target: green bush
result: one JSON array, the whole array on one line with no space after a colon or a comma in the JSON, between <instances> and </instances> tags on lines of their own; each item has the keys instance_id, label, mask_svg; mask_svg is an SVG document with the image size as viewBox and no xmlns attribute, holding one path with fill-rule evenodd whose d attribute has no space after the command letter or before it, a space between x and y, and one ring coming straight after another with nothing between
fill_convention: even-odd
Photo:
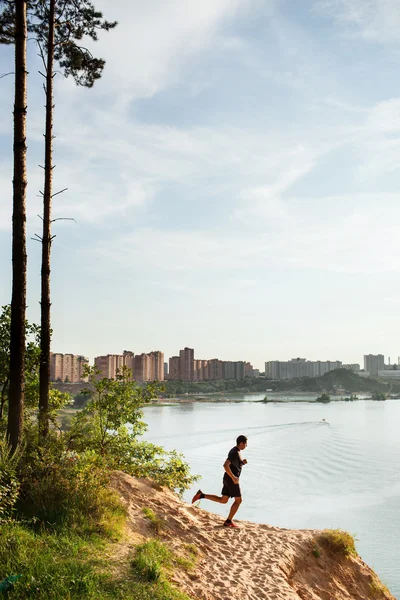
<instances>
[{"instance_id":1,"label":"green bush","mask_svg":"<svg viewBox=\"0 0 400 600\"><path fill-rule=\"evenodd\" d=\"M50 435L45 445L40 446L32 442L28 444L19 464L20 495L17 507L24 516L33 517L41 524L55 526L67 525L89 529L101 527L105 510L119 514L122 522L124 512L109 486L109 471L104 467L102 459L91 450L81 454L66 450L62 436ZM108 528L104 521L104 534Z\"/></svg>"},{"instance_id":2,"label":"green bush","mask_svg":"<svg viewBox=\"0 0 400 600\"><path fill-rule=\"evenodd\" d=\"M0 524L10 519L14 510L19 494L19 483L17 477L17 467L20 457L20 453L18 452L13 455L5 435L0 438Z\"/></svg>"},{"instance_id":3,"label":"green bush","mask_svg":"<svg viewBox=\"0 0 400 600\"><path fill-rule=\"evenodd\" d=\"M333 552L347 557L352 555L356 557L357 553L355 546L355 540L349 533L338 529L333 530L323 530L316 539L316 543L326 547Z\"/></svg>"},{"instance_id":4,"label":"green bush","mask_svg":"<svg viewBox=\"0 0 400 600\"><path fill-rule=\"evenodd\" d=\"M190 474L190 467L184 460L183 456L175 451L167 451L163 448L147 442L139 442L137 438L146 430L147 426L142 420L143 414L142 407L156 396L158 389L156 385L148 385L142 388L130 380L130 372L124 368L116 380L98 379L98 372L94 369L88 369L89 381L92 387L88 392L89 398L85 406L76 416L68 433L69 445L79 453L92 450L103 459L108 468L121 470L136 477L147 477L164 486L182 493L191 486L198 478Z\"/></svg>"}]
</instances>

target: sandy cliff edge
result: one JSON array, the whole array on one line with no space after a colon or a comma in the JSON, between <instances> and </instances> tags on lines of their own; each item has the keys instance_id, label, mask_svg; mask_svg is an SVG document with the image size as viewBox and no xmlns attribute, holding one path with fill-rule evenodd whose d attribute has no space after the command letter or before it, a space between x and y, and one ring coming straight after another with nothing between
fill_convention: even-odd
<instances>
[{"instance_id":1,"label":"sandy cliff edge","mask_svg":"<svg viewBox=\"0 0 400 600\"><path fill-rule=\"evenodd\" d=\"M172 581L183 591L195 599L202 600L337 600L397 600L380 583L373 571L358 557L341 557L322 547L319 557L315 555L315 539L320 532L315 530L292 530L244 521L237 521L242 526L237 530L223 528L221 517L197 507L191 506L181 500L170 490L155 487L150 481L137 479L118 471L113 476L112 485L120 495L128 513L128 526L132 536L138 542L152 537L152 531L142 509L148 507L165 522L161 538L178 551L185 544L195 544L199 550L199 557L195 571L176 573Z\"/></svg>"}]
</instances>

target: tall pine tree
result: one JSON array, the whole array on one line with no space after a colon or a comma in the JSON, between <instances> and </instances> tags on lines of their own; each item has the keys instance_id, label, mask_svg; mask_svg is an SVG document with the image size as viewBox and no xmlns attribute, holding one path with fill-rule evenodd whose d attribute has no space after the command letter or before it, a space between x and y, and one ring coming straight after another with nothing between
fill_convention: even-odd
<instances>
[{"instance_id":1,"label":"tall pine tree","mask_svg":"<svg viewBox=\"0 0 400 600\"><path fill-rule=\"evenodd\" d=\"M43 439L47 436L49 424L48 414L49 406L50 358L51 329L50 268L53 183L52 149L53 145L53 94L54 64L57 63L66 77L72 76L78 86L92 87L96 80L100 78L105 64L104 60L93 57L91 53L81 42L85 37L97 42L99 30L108 31L118 23L105 21L101 12L96 11L92 3L86 0L38 0L32 6L32 20L28 29L35 34L45 68L46 117L45 122L45 148L43 208L41 291L41 347L39 417L40 431Z\"/></svg>"},{"instance_id":2,"label":"tall pine tree","mask_svg":"<svg viewBox=\"0 0 400 600\"><path fill-rule=\"evenodd\" d=\"M27 5L25 0L0 0L0 44L15 44L15 80L14 103L13 160L13 206L12 229L12 282L11 315L10 372L7 436L13 450L17 447L22 435L25 385L24 373L25 367L25 324L26 302L26 270L27 266L26 243L26 197L27 179L26 156L27 152L26 139L27 95Z\"/></svg>"},{"instance_id":3,"label":"tall pine tree","mask_svg":"<svg viewBox=\"0 0 400 600\"><path fill-rule=\"evenodd\" d=\"M106 61L92 55L88 48L82 45L84 39L98 40L98 31L108 31L116 26L116 22L106 21L90 0L32 0L17 2L10 0L0 0L4 10L0 14L0 43L15 43L17 56L16 30L17 26L17 5L22 4L27 8L27 30L36 39L44 65L46 104L45 131L45 149L43 207L41 290L41 354L40 377L39 422L42 439L47 436L49 424L48 416L49 402L51 323L50 312L51 303L50 294L50 270L53 179L52 149L53 145L53 95L54 65L57 64L66 77L72 77L77 85L91 88L101 76ZM23 274L26 271L26 259ZM24 296L24 311L26 301Z\"/></svg>"}]
</instances>

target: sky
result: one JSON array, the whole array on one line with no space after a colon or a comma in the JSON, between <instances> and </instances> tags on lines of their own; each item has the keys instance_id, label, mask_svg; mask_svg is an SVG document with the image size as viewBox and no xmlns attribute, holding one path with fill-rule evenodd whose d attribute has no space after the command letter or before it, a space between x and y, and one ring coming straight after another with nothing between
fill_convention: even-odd
<instances>
[{"instance_id":1,"label":"sky","mask_svg":"<svg viewBox=\"0 0 400 600\"><path fill-rule=\"evenodd\" d=\"M79 88L59 72L55 80L54 190L69 189L54 198L53 218L75 218L54 223L52 255L52 351L93 356L109 353L163 351L167 359L186 345L195 349L195 358L249 361L263 371L265 361L297 358L363 363L363 354L383 354L394 363L400 354L399 333L400 285L400 5L398 0L146 0L96 0L95 5L119 25L90 46L94 54L107 60L103 76L92 89ZM43 187L44 98L37 50L32 40L28 45L28 320L40 321L40 244L31 239L40 232L40 194ZM12 142L13 76L0 78L0 305L11 302ZM13 48L0 48L0 75L13 70Z\"/></svg>"}]
</instances>

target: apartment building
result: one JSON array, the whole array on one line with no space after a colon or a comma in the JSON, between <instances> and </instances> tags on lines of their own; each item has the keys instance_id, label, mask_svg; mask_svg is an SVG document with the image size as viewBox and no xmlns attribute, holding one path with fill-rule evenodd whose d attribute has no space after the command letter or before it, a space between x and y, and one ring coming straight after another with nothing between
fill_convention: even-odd
<instances>
[{"instance_id":1,"label":"apartment building","mask_svg":"<svg viewBox=\"0 0 400 600\"><path fill-rule=\"evenodd\" d=\"M173 356L169 358L169 374L168 379L172 380L176 380L175 381L180 379L180 357L178 356Z\"/></svg>"},{"instance_id":2,"label":"apartment building","mask_svg":"<svg viewBox=\"0 0 400 600\"><path fill-rule=\"evenodd\" d=\"M147 354L143 353L135 356L134 363L134 377L137 382L156 381L164 381L164 354L159 351L153 351Z\"/></svg>"},{"instance_id":3,"label":"apartment building","mask_svg":"<svg viewBox=\"0 0 400 600\"><path fill-rule=\"evenodd\" d=\"M180 362L180 379L184 381L194 381L194 349L186 347L182 351L181 349L179 354Z\"/></svg>"},{"instance_id":4,"label":"apartment building","mask_svg":"<svg viewBox=\"0 0 400 600\"><path fill-rule=\"evenodd\" d=\"M150 381L158 380L156 381L164 381L164 352L158 351L153 351L149 353L151 364L151 373L152 379L151 377Z\"/></svg>"},{"instance_id":5,"label":"apartment building","mask_svg":"<svg viewBox=\"0 0 400 600\"><path fill-rule=\"evenodd\" d=\"M368 372L372 376L378 376L378 372L385 370L384 355L380 354L376 355L368 354L370 355L364 355L364 371Z\"/></svg>"},{"instance_id":6,"label":"apartment building","mask_svg":"<svg viewBox=\"0 0 400 600\"><path fill-rule=\"evenodd\" d=\"M115 354L106 354L108 355L99 356L95 357L94 362L94 366L100 371L99 378L103 378L116 379L118 372L123 368L124 364L124 356Z\"/></svg>"},{"instance_id":7,"label":"apartment building","mask_svg":"<svg viewBox=\"0 0 400 600\"><path fill-rule=\"evenodd\" d=\"M119 372L121 372L124 367L128 368L130 372L130 380L134 379L134 360L135 356L132 351L124 350L122 354L109 354L95 357L94 362L95 367L100 370L99 378L103 378L116 379Z\"/></svg>"},{"instance_id":8,"label":"apartment building","mask_svg":"<svg viewBox=\"0 0 400 600\"><path fill-rule=\"evenodd\" d=\"M253 368L250 363L243 361L222 361L218 359L202 360L196 359L194 362L194 381L200 381L226 379L242 380L246 377L253 376Z\"/></svg>"},{"instance_id":9,"label":"apartment building","mask_svg":"<svg viewBox=\"0 0 400 600\"><path fill-rule=\"evenodd\" d=\"M135 354L131 351L124 350L123 353L123 366L125 366L130 371L132 380L134 377L134 358Z\"/></svg>"},{"instance_id":10,"label":"apartment building","mask_svg":"<svg viewBox=\"0 0 400 600\"><path fill-rule=\"evenodd\" d=\"M57 381L73 383L78 383L87 381L87 377L84 376L84 366L89 364L89 359L81 355L68 354L54 353L50 353L50 381Z\"/></svg>"},{"instance_id":11,"label":"apartment building","mask_svg":"<svg viewBox=\"0 0 400 600\"><path fill-rule=\"evenodd\" d=\"M207 370L208 360L196 359L194 361L194 371L193 375L194 381L202 381L206 379L208 374Z\"/></svg>"}]
</instances>

